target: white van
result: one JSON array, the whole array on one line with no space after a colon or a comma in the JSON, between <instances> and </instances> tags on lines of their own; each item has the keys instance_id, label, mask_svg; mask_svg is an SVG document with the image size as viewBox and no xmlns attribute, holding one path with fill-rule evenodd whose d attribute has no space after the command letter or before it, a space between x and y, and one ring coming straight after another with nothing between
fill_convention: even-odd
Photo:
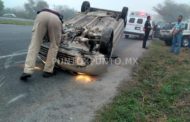
<instances>
[{"instance_id":1,"label":"white van","mask_svg":"<svg viewBox=\"0 0 190 122\"><path fill-rule=\"evenodd\" d=\"M132 12L129 17L127 21L126 28L125 26L124 33L126 38L127 38L131 35L133 35L137 36L141 38L143 38L145 33L144 30L144 26L147 19L148 18L146 17L150 15L144 12ZM150 37L152 37L152 30L150 33ZM152 27L153 26L152 24L152 20L151 23Z\"/></svg>"}]
</instances>

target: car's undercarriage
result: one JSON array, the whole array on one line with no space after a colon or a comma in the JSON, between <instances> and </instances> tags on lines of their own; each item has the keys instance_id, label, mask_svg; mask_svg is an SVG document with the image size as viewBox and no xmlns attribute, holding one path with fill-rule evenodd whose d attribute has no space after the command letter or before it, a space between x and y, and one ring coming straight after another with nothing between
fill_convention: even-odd
<instances>
[{"instance_id":1,"label":"car's undercarriage","mask_svg":"<svg viewBox=\"0 0 190 122\"><path fill-rule=\"evenodd\" d=\"M104 67L104 66L110 58L111 57L114 45L118 41L122 31L123 31L124 26L124 22L122 18L121 17L121 12L118 12L106 10L101 10L93 8L92 12L86 11L82 13L80 13L73 18L69 20L64 22L63 27L64 29L62 35L62 39L58 53L56 62L60 67L64 68L78 72L81 72L93 74L99 74L97 73L92 73L95 71L89 71L89 70L93 69L97 69L97 65L99 67ZM45 62L46 58L48 51L49 46L49 42L44 42L44 43L41 47L40 53L40 58ZM87 72L86 70L89 68Z\"/></svg>"}]
</instances>

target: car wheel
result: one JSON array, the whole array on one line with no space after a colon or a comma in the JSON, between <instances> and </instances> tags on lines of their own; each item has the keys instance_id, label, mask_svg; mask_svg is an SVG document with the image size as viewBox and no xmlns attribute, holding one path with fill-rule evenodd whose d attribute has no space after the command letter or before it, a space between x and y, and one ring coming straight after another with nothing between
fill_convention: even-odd
<instances>
[{"instance_id":1,"label":"car wheel","mask_svg":"<svg viewBox=\"0 0 190 122\"><path fill-rule=\"evenodd\" d=\"M141 40L145 39L144 38L144 35L140 35L139 38Z\"/></svg>"},{"instance_id":2,"label":"car wheel","mask_svg":"<svg viewBox=\"0 0 190 122\"><path fill-rule=\"evenodd\" d=\"M128 8L127 7L123 7L121 14L121 18L124 20L124 24L126 27L127 19L126 17L128 13Z\"/></svg>"},{"instance_id":3,"label":"car wheel","mask_svg":"<svg viewBox=\"0 0 190 122\"><path fill-rule=\"evenodd\" d=\"M186 37L184 37L182 41L182 47L188 47L189 45L189 39Z\"/></svg>"},{"instance_id":4,"label":"car wheel","mask_svg":"<svg viewBox=\"0 0 190 122\"><path fill-rule=\"evenodd\" d=\"M129 35L125 35L125 38L128 39L129 37Z\"/></svg>"},{"instance_id":5,"label":"car wheel","mask_svg":"<svg viewBox=\"0 0 190 122\"><path fill-rule=\"evenodd\" d=\"M84 1L82 4L81 8L81 12L85 12L89 10L90 8L90 2L88 1Z\"/></svg>"},{"instance_id":6,"label":"car wheel","mask_svg":"<svg viewBox=\"0 0 190 122\"><path fill-rule=\"evenodd\" d=\"M172 40L166 39L167 40L163 40L165 41L165 45L167 46L171 46L172 44Z\"/></svg>"},{"instance_id":7,"label":"car wheel","mask_svg":"<svg viewBox=\"0 0 190 122\"><path fill-rule=\"evenodd\" d=\"M99 52L105 55L106 57L106 58L110 59L112 51L113 45L113 35L114 37L113 33L113 29L109 28L107 28L102 31L102 35L101 39L100 44Z\"/></svg>"}]
</instances>

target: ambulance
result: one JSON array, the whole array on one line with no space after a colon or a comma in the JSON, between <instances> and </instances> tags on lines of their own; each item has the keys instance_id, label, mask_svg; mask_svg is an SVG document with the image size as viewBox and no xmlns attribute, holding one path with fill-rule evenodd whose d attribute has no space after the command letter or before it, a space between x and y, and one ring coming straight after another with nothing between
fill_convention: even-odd
<instances>
[{"instance_id":1,"label":"ambulance","mask_svg":"<svg viewBox=\"0 0 190 122\"><path fill-rule=\"evenodd\" d=\"M147 13L143 12L131 12L131 13L128 18L127 21L126 28L125 26L124 33L126 38L127 38L131 36L140 37L138 38L143 38L145 33L144 30L144 26L147 19L147 16L151 16ZM150 36L151 38L153 33L151 29ZM151 19L151 24L153 27L152 21Z\"/></svg>"}]
</instances>

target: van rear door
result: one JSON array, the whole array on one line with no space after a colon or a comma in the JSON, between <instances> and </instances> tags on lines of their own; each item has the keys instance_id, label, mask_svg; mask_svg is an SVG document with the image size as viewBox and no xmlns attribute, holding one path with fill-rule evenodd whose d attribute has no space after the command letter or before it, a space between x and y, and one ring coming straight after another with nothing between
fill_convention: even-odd
<instances>
[{"instance_id":1,"label":"van rear door","mask_svg":"<svg viewBox=\"0 0 190 122\"><path fill-rule=\"evenodd\" d=\"M143 31L144 27L144 22L143 18L138 18L137 21L135 30L139 31Z\"/></svg>"},{"instance_id":2,"label":"van rear door","mask_svg":"<svg viewBox=\"0 0 190 122\"><path fill-rule=\"evenodd\" d=\"M130 31L134 31L136 20L136 18L134 17L130 18L129 19L129 20L126 26L126 30Z\"/></svg>"}]
</instances>

